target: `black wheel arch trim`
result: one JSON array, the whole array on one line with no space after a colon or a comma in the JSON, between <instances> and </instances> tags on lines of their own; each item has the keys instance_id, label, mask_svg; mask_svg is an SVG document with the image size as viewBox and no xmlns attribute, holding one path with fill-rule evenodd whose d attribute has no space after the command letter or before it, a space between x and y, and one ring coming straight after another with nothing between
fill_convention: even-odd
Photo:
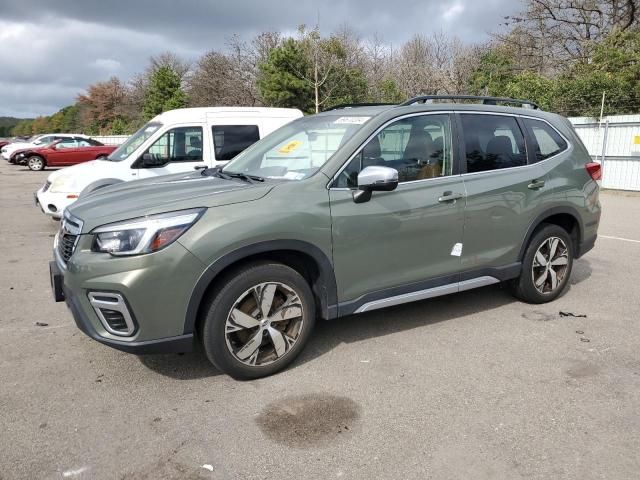
<instances>
[{"instance_id":1,"label":"black wheel arch trim","mask_svg":"<svg viewBox=\"0 0 640 480\"><path fill-rule=\"evenodd\" d=\"M194 332L199 310L207 290L211 284L221 273L226 268L242 260L255 255L279 251L293 251L311 256L317 264L319 277L316 285L312 285L313 292L319 299L321 304L317 306L321 318L328 319L337 317L337 287L333 265L325 253L318 247L308 242L299 240L282 240L263 241L245 246L228 253L214 261L201 275L192 292L187 308L183 334L190 334Z\"/></svg>"},{"instance_id":2,"label":"black wheel arch trim","mask_svg":"<svg viewBox=\"0 0 640 480\"><path fill-rule=\"evenodd\" d=\"M535 231L546 219L555 215L566 214L572 216L577 223L578 227L577 249L574 253L574 258L579 258L582 252L580 252L582 242L584 238L584 223L577 209L571 206L557 206L546 210L537 216L531 223L528 228L521 246L518 258L521 262L523 260L526 249Z\"/></svg>"}]
</instances>

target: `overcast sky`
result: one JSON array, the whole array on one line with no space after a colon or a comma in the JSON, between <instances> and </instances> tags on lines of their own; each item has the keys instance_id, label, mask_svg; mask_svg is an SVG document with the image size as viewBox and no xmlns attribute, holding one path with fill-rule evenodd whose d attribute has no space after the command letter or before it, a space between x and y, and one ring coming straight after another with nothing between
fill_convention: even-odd
<instances>
[{"instance_id":1,"label":"overcast sky","mask_svg":"<svg viewBox=\"0 0 640 480\"><path fill-rule=\"evenodd\" d=\"M126 81L146 67L149 56L171 51L192 61L208 50L225 48L225 39L236 33L246 40L263 31L279 31L292 34L300 24L315 25L319 14L321 31L327 33L347 23L362 37L367 38L376 33L386 42L398 45L417 33L427 34L439 31L458 36L468 43L486 40L490 31L495 30L504 17L519 10L518 0L324 0L320 2L301 0L262 1L258 0L128 0L0 0L0 116L30 117L50 114L75 101L76 96L92 83L115 75Z\"/></svg>"}]
</instances>

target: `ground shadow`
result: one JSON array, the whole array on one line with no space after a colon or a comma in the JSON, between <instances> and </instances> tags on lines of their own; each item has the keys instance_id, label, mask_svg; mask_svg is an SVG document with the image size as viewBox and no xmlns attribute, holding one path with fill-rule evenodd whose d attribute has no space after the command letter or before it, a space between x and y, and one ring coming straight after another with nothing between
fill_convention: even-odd
<instances>
[{"instance_id":1,"label":"ground shadow","mask_svg":"<svg viewBox=\"0 0 640 480\"><path fill-rule=\"evenodd\" d=\"M323 355L343 343L351 343L396 333L417 328L427 328L432 325L462 316L487 312L518 300L513 297L504 283L482 288L374 311L357 315L353 315L330 321L318 321L312 336L301 355L293 364L293 368ZM156 355L140 356L140 361L151 370L174 379L189 380L214 376L222 374L208 360L201 347L194 352L182 355ZM580 259L575 262L569 287L578 284L590 277L592 271L588 260Z\"/></svg>"}]
</instances>

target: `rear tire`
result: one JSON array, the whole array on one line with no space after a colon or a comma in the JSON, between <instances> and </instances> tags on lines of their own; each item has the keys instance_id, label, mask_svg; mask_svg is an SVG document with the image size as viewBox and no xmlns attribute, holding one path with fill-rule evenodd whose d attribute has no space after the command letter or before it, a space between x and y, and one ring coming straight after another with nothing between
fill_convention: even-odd
<instances>
[{"instance_id":1,"label":"rear tire","mask_svg":"<svg viewBox=\"0 0 640 480\"><path fill-rule=\"evenodd\" d=\"M40 171L44 170L45 166L45 162L43 158L39 156L35 155L33 155L27 159L27 165L30 170L35 171Z\"/></svg>"},{"instance_id":2,"label":"rear tire","mask_svg":"<svg viewBox=\"0 0 640 480\"><path fill-rule=\"evenodd\" d=\"M208 358L218 369L239 380L255 379L273 374L287 367L302 350L312 332L315 321L315 303L310 287L304 278L295 270L282 264L271 262L262 262L243 267L226 280L220 289L214 291L204 311L205 316L202 328L202 342Z\"/></svg>"},{"instance_id":3,"label":"rear tire","mask_svg":"<svg viewBox=\"0 0 640 480\"><path fill-rule=\"evenodd\" d=\"M543 224L534 234L525 252L520 276L512 281L510 285L513 295L523 301L529 303L537 304L550 302L554 300L566 289L572 269L574 253L574 245L567 231L558 225L550 224Z\"/></svg>"}]
</instances>

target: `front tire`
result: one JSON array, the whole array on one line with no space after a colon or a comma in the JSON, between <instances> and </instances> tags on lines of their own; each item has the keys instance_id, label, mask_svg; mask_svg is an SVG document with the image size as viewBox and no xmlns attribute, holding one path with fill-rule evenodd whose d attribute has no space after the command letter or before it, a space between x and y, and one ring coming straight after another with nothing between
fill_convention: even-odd
<instances>
[{"instance_id":1,"label":"front tire","mask_svg":"<svg viewBox=\"0 0 640 480\"><path fill-rule=\"evenodd\" d=\"M302 350L311 334L315 321L315 303L309 284L298 272L282 264L271 262L265 262L246 266L227 279L222 287L214 292L206 307L202 335L203 346L210 361L222 371L237 379L245 380L263 377L276 373L290 364Z\"/></svg>"},{"instance_id":2,"label":"front tire","mask_svg":"<svg viewBox=\"0 0 640 480\"><path fill-rule=\"evenodd\" d=\"M33 171L40 171L44 170L45 166L45 162L43 158L39 156L35 155L28 158L27 163L28 168Z\"/></svg>"},{"instance_id":3,"label":"front tire","mask_svg":"<svg viewBox=\"0 0 640 480\"><path fill-rule=\"evenodd\" d=\"M574 255L574 245L567 231L558 225L545 224L534 234L528 246L524 256L521 274L518 278L512 281L511 285L513 294L519 299L528 303L539 304L553 301L565 290L571 273Z\"/></svg>"}]
</instances>

